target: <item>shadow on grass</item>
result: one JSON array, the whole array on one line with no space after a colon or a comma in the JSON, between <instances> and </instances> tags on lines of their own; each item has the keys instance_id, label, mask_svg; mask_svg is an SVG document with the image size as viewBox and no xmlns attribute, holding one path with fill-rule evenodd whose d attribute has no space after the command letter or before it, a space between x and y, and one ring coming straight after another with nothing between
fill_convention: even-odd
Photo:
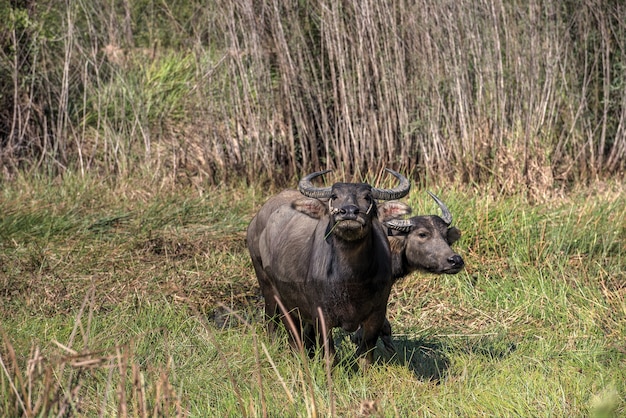
<instances>
[{"instance_id":1,"label":"shadow on grass","mask_svg":"<svg viewBox=\"0 0 626 418\"><path fill-rule=\"evenodd\" d=\"M444 345L438 341L430 341L422 339L394 338L392 340L396 349L396 353L391 353L381 348L379 352L383 352L382 359L385 363L395 364L406 367L412 371L418 379L425 381L439 382L445 374L451 364L446 352Z\"/></svg>"},{"instance_id":2,"label":"shadow on grass","mask_svg":"<svg viewBox=\"0 0 626 418\"><path fill-rule=\"evenodd\" d=\"M385 352L380 358L386 362L409 368L420 380L438 382L445 376L450 364L448 353L457 352L484 357L497 361L504 359L516 350L517 346L505 335L489 335L477 337L460 337L453 339L448 338L416 339L401 337L391 338L396 349L396 353L390 353L380 346L379 352Z\"/></svg>"}]
</instances>

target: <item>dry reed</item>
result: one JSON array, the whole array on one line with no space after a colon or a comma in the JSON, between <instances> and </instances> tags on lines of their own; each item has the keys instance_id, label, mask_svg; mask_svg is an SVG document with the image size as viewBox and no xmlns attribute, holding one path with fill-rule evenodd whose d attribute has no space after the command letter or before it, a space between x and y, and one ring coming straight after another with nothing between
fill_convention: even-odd
<instances>
[{"instance_id":1,"label":"dry reed","mask_svg":"<svg viewBox=\"0 0 626 418\"><path fill-rule=\"evenodd\" d=\"M395 2L309 0L302 2L221 0L209 7L194 1L179 10L123 1L116 6L74 0L64 3L26 2L26 7L6 6L0 12L9 15L9 24L0 34L3 69L0 79L5 94L0 122L0 160L5 178L21 167L45 167L54 173L69 169L131 175L138 167L147 166L159 176L219 183L235 175L279 181L319 168L339 169L362 177L364 173L390 166L418 177L453 179L474 183L493 182L506 192L523 187L538 195L557 184L623 173L626 159L626 22L626 7L621 2L588 0L575 4L553 0L509 2L486 0ZM44 31L44 23L54 16L59 21Z\"/></svg>"}]
</instances>

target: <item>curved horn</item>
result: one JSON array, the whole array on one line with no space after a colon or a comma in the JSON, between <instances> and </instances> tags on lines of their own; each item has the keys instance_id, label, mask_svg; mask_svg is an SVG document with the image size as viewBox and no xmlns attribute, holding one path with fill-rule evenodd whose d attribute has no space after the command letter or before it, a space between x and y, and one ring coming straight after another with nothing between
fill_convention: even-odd
<instances>
[{"instance_id":1,"label":"curved horn","mask_svg":"<svg viewBox=\"0 0 626 418\"><path fill-rule=\"evenodd\" d=\"M394 219L396 220L392 220L386 221L384 222L385 226L386 226L392 229L408 233L411 229L413 225L410 219L406 220L402 220Z\"/></svg>"},{"instance_id":2,"label":"curved horn","mask_svg":"<svg viewBox=\"0 0 626 418\"><path fill-rule=\"evenodd\" d=\"M448 226L452 223L452 216L449 210L445 204L435 195L429 191L428 190L428 194L433 198L440 208L442 212L442 217L441 217Z\"/></svg>"},{"instance_id":3,"label":"curved horn","mask_svg":"<svg viewBox=\"0 0 626 418\"><path fill-rule=\"evenodd\" d=\"M302 194L308 197L317 198L326 198L330 197L332 188L330 187L326 187L322 188L314 186L311 181L312 179L321 176L333 170L326 170L324 171L320 171L309 174L304 177L299 181L298 188L301 193Z\"/></svg>"},{"instance_id":4,"label":"curved horn","mask_svg":"<svg viewBox=\"0 0 626 418\"><path fill-rule=\"evenodd\" d=\"M408 179L402 175L395 171L390 169L384 169L400 180L400 184L395 188L390 189L386 189L372 188L372 194L375 199L386 200L394 200L399 199L405 196L409 193L410 187L410 183Z\"/></svg>"}]
</instances>

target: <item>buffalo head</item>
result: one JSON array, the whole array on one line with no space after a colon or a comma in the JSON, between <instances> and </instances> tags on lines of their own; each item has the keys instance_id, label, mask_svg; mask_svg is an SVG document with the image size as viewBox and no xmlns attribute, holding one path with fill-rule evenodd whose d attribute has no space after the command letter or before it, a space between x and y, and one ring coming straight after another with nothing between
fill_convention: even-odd
<instances>
[{"instance_id":1,"label":"buffalo head","mask_svg":"<svg viewBox=\"0 0 626 418\"><path fill-rule=\"evenodd\" d=\"M461 231L452 225L452 216L446 205L436 196L428 192L441 209L442 215L415 216L408 219L384 219L384 223L389 229L389 239L392 252L394 256L394 277L398 279L416 270L421 270L439 274L456 274L464 268L464 262L461 256L452 250L451 245L461 237Z\"/></svg>"},{"instance_id":2,"label":"buffalo head","mask_svg":"<svg viewBox=\"0 0 626 418\"><path fill-rule=\"evenodd\" d=\"M336 183L329 187L320 188L312 185L312 180L330 171L329 170L312 173L302 178L298 185L301 193L311 199L300 199L295 201L292 206L297 210L310 216L319 219L327 214L330 218L328 235L333 234L344 241L352 241L361 239L369 234L373 219L378 215L376 200L386 200L397 199L407 194L411 185L407 178L392 170L386 170L400 180L400 184L396 188L388 189L380 189L365 183ZM327 208L321 208L319 199L327 200Z\"/></svg>"}]
</instances>

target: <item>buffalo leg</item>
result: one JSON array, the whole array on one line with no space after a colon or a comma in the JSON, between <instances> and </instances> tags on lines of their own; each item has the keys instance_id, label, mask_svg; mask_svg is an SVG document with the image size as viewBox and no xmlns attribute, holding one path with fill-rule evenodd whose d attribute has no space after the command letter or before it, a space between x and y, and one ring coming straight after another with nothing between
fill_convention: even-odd
<instances>
[{"instance_id":1,"label":"buffalo leg","mask_svg":"<svg viewBox=\"0 0 626 418\"><path fill-rule=\"evenodd\" d=\"M320 346L324 354L328 349L328 354L333 360L335 355L335 350L334 341L332 335L332 329L327 328L324 331L318 322L316 325L308 324L304 327L303 336L304 344L310 357L314 356L316 347ZM327 342L323 341L326 336Z\"/></svg>"},{"instance_id":2,"label":"buffalo leg","mask_svg":"<svg viewBox=\"0 0 626 418\"><path fill-rule=\"evenodd\" d=\"M325 333L327 344L322 346L324 349L324 353L327 354L333 363L334 362L336 351L335 347L332 333L332 329L328 328L330 329L326 329ZM324 341L324 335L320 335L321 339L321 341ZM328 349L328 352L326 353L326 349Z\"/></svg>"},{"instance_id":3,"label":"buffalo leg","mask_svg":"<svg viewBox=\"0 0 626 418\"><path fill-rule=\"evenodd\" d=\"M318 340L322 348L322 351L334 364L335 360L335 356L336 352L332 332L332 328L326 327L322 328L321 323L318 327L317 334Z\"/></svg>"},{"instance_id":4,"label":"buffalo leg","mask_svg":"<svg viewBox=\"0 0 626 418\"><path fill-rule=\"evenodd\" d=\"M278 317L277 319L278 311L278 306L273 292L264 292L263 293L265 301L265 317L269 334L273 335L275 333L278 322Z\"/></svg>"},{"instance_id":5,"label":"buffalo leg","mask_svg":"<svg viewBox=\"0 0 626 418\"><path fill-rule=\"evenodd\" d=\"M380 337L386 350L390 353L395 353L396 349L391 337L392 337L392 331L390 323L386 318L382 328Z\"/></svg>"},{"instance_id":6,"label":"buffalo leg","mask_svg":"<svg viewBox=\"0 0 626 418\"><path fill-rule=\"evenodd\" d=\"M396 352L395 346L392 340L392 331L390 323L386 318L380 333L380 338L384 346L388 353L392 354ZM363 338L363 329L361 326L354 334L351 339L353 343L359 345Z\"/></svg>"},{"instance_id":7,"label":"buffalo leg","mask_svg":"<svg viewBox=\"0 0 626 418\"><path fill-rule=\"evenodd\" d=\"M288 332L290 345L296 350L300 350L303 344L302 339L302 327L299 319L294 319L292 315L288 314L281 315L281 318L283 323Z\"/></svg>"},{"instance_id":8,"label":"buffalo leg","mask_svg":"<svg viewBox=\"0 0 626 418\"><path fill-rule=\"evenodd\" d=\"M361 324L362 332L362 337L356 353L357 356L364 356L364 362L366 367L373 363L373 349L375 348L378 337L380 336L384 326L385 321L385 317L383 314L382 319L377 315L369 318Z\"/></svg>"},{"instance_id":9,"label":"buffalo leg","mask_svg":"<svg viewBox=\"0 0 626 418\"><path fill-rule=\"evenodd\" d=\"M278 309L277 296L272 286L265 283L262 280L258 280L261 285L261 289L264 299L265 307L264 305L265 318L268 331L269 335L275 335L276 327L278 323L278 319L277 317L279 313Z\"/></svg>"},{"instance_id":10,"label":"buffalo leg","mask_svg":"<svg viewBox=\"0 0 626 418\"><path fill-rule=\"evenodd\" d=\"M267 326L268 332L271 335L275 334L276 329L278 322L278 294L269 279L268 273L262 268L260 260L252 257L252 262L263 297L265 305L264 309L265 313L265 318Z\"/></svg>"},{"instance_id":11,"label":"buffalo leg","mask_svg":"<svg viewBox=\"0 0 626 418\"><path fill-rule=\"evenodd\" d=\"M308 355L312 358L315 353L315 348L317 344L317 333L315 327L309 323L305 325L303 332L303 336L304 346L307 351Z\"/></svg>"}]
</instances>

